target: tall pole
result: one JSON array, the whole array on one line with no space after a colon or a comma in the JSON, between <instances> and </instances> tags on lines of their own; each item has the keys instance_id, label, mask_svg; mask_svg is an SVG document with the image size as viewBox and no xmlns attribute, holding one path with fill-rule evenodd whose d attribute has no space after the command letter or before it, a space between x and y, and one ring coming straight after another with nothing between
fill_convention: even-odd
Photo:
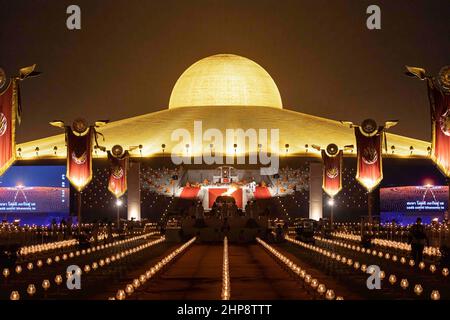
<instances>
[{"instance_id":1,"label":"tall pole","mask_svg":"<svg viewBox=\"0 0 450 320\"><path fill-rule=\"evenodd\" d=\"M331 227L333 230L334 220L334 200L332 197L332 201L330 207L331 207L330 210L331 208L330 217L330 221Z\"/></svg>"},{"instance_id":2,"label":"tall pole","mask_svg":"<svg viewBox=\"0 0 450 320\"><path fill-rule=\"evenodd\" d=\"M80 234L81 230L81 214L82 196L82 192L80 191L79 190L77 199L78 209L77 213L78 219L78 231Z\"/></svg>"},{"instance_id":3,"label":"tall pole","mask_svg":"<svg viewBox=\"0 0 450 320\"><path fill-rule=\"evenodd\" d=\"M372 190L368 192L368 219L369 226L368 228L370 232L372 229L372 224L373 218L372 220L373 206L373 192Z\"/></svg>"},{"instance_id":4,"label":"tall pole","mask_svg":"<svg viewBox=\"0 0 450 320\"><path fill-rule=\"evenodd\" d=\"M120 206L118 205L116 205L117 209L117 228L119 232L120 230Z\"/></svg>"},{"instance_id":5,"label":"tall pole","mask_svg":"<svg viewBox=\"0 0 450 320\"><path fill-rule=\"evenodd\" d=\"M448 192L448 196L447 211L447 217L449 217L450 215L450 177L448 177L447 180Z\"/></svg>"}]
</instances>

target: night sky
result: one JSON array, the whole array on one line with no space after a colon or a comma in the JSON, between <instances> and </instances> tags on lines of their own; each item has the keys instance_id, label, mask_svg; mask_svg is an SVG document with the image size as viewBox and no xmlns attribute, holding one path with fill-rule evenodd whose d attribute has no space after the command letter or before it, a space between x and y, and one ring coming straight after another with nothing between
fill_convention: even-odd
<instances>
[{"instance_id":1,"label":"night sky","mask_svg":"<svg viewBox=\"0 0 450 320\"><path fill-rule=\"evenodd\" d=\"M286 0L191 0L187 1L89 0L0 0L0 64L10 75L21 67L35 62L44 73L40 78L27 80L22 86L23 121L17 133L19 143L61 132L47 124L49 120L60 119L70 122L76 117L82 116L90 120L101 119L116 120L160 110L167 108L172 87L185 69L200 58L219 53L233 53L247 57L257 62L271 74L279 88L285 108L339 120L343 119L359 122L368 117L381 121L387 119L400 119L400 123L392 132L430 141L430 123L425 84L402 75L404 64L424 66L430 74L436 74L443 65L450 64L450 0L393 0L389 1L327 0L290 1ZM82 31L69 31L66 27L66 7L72 4L80 5L82 12ZM366 7L371 4L379 4L382 11L382 30L371 31L366 28Z\"/></svg>"}]
</instances>

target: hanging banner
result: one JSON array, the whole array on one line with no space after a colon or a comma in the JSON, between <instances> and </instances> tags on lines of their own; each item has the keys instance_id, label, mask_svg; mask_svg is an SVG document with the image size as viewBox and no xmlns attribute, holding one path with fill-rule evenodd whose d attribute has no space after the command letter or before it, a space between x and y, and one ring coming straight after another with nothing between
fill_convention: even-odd
<instances>
[{"instance_id":1,"label":"hanging banner","mask_svg":"<svg viewBox=\"0 0 450 320\"><path fill-rule=\"evenodd\" d=\"M432 158L440 170L446 177L450 178L450 65L441 69L438 79L428 81L428 90L431 108L432 132Z\"/></svg>"},{"instance_id":2,"label":"hanging banner","mask_svg":"<svg viewBox=\"0 0 450 320\"><path fill-rule=\"evenodd\" d=\"M15 141L15 131L17 108L17 89L18 85L16 80L12 79L4 91L0 93L0 177L13 164L16 158Z\"/></svg>"},{"instance_id":3,"label":"hanging banner","mask_svg":"<svg viewBox=\"0 0 450 320\"><path fill-rule=\"evenodd\" d=\"M129 155L128 151L124 152L122 147L116 144L111 151L108 151L108 158L110 162L110 175L108 181L108 190L117 198L121 197L127 190L127 175Z\"/></svg>"},{"instance_id":4,"label":"hanging banner","mask_svg":"<svg viewBox=\"0 0 450 320\"><path fill-rule=\"evenodd\" d=\"M331 143L325 150L321 150L322 157L323 161L323 183L322 187L325 193L326 193L332 198L341 191L342 187L342 171L343 151L338 149L337 145Z\"/></svg>"},{"instance_id":5,"label":"hanging banner","mask_svg":"<svg viewBox=\"0 0 450 320\"><path fill-rule=\"evenodd\" d=\"M383 127L378 128L374 120L365 120L362 126L358 126L354 128L355 132L357 151L357 169L356 180L370 192L379 185L383 178L382 163L382 141L384 134Z\"/></svg>"},{"instance_id":6,"label":"hanging banner","mask_svg":"<svg viewBox=\"0 0 450 320\"><path fill-rule=\"evenodd\" d=\"M95 132L94 128L89 127L82 133L75 133L70 127L66 127L67 157L67 178L80 193L92 179L92 158L93 136Z\"/></svg>"}]
</instances>

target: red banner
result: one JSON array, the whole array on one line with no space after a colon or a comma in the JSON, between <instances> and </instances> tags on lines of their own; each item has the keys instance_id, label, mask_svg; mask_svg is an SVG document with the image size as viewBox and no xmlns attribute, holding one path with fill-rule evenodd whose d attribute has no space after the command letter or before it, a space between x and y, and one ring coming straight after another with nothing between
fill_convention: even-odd
<instances>
[{"instance_id":1,"label":"red banner","mask_svg":"<svg viewBox=\"0 0 450 320\"><path fill-rule=\"evenodd\" d=\"M383 180L382 162L382 139L384 133L380 130L375 131L373 134L367 134L359 127L355 127L355 133L357 149L357 172L356 179L370 192Z\"/></svg>"},{"instance_id":2,"label":"red banner","mask_svg":"<svg viewBox=\"0 0 450 320\"><path fill-rule=\"evenodd\" d=\"M325 149L321 151L323 162L323 184L322 189L331 197L333 197L342 190L342 167L343 151L339 150L335 155L329 155Z\"/></svg>"},{"instance_id":3,"label":"red banner","mask_svg":"<svg viewBox=\"0 0 450 320\"><path fill-rule=\"evenodd\" d=\"M71 183L78 191L82 191L91 180L92 178L92 152L94 129L90 127L84 135L76 135L69 126L66 129L67 153L67 177Z\"/></svg>"},{"instance_id":4,"label":"red banner","mask_svg":"<svg viewBox=\"0 0 450 320\"><path fill-rule=\"evenodd\" d=\"M108 181L108 190L117 198L121 197L125 193L127 189L127 180L128 160L129 158L128 151L125 151L123 155L117 157L113 155L109 150L108 153L108 158L111 164L109 180Z\"/></svg>"},{"instance_id":5,"label":"red banner","mask_svg":"<svg viewBox=\"0 0 450 320\"><path fill-rule=\"evenodd\" d=\"M208 192L209 200L209 207L211 208L216 200L218 196L225 195L228 191L230 194L228 195L232 197L236 200L236 205L238 208L242 208L242 199L243 195L241 187L231 192L230 191L229 189L225 188L209 188Z\"/></svg>"},{"instance_id":6,"label":"red banner","mask_svg":"<svg viewBox=\"0 0 450 320\"><path fill-rule=\"evenodd\" d=\"M438 167L446 177L450 177L450 103L450 95L446 94L438 89L436 86L432 87L430 85L429 89L430 98L432 99L434 108L431 109L433 137L432 144L432 157Z\"/></svg>"},{"instance_id":7,"label":"red banner","mask_svg":"<svg viewBox=\"0 0 450 320\"><path fill-rule=\"evenodd\" d=\"M15 141L15 127L16 115L17 99L16 101L17 93L17 86L16 81L12 80L5 91L0 94L0 175L2 175L14 162L16 158Z\"/></svg>"}]
</instances>

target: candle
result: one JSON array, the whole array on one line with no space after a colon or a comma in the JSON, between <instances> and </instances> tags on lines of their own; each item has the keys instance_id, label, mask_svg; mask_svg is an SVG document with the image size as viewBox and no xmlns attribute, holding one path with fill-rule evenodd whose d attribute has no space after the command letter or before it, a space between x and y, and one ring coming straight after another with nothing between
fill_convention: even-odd
<instances>
[{"instance_id":1,"label":"candle","mask_svg":"<svg viewBox=\"0 0 450 320\"><path fill-rule=\"evenodd\" d=\"M46 279L47 280L43 280L42 285L42 286L44 290L48 290L50 287L50 281Z\"/></svg>"},{"instance_id":2,"label":"candle","mask_svg":"<svg viewBox=\"0 0 450 320\"><path fill-rule=\"evenodd\" d=\"M390 275L389 278L389 282L392 284L390 285L394 285L396 283L397 279L398 278L394 275Z\"/></svg>"},{"instance_id":3,"label":"candle","mask_svg":"<svg viewBox=\"0 0 450 320\"><path fill-rule=\"evenodd\" d=\"M8 268L4 268L2 273L5 278L7 278L10 274L10 272Z\"/></svg>"},{"instance_id":4,"label":"candle","mask_svg":"<svg viewBox=\"0 0 450 320\"><path fill-rule=\"evenodd\" d=\"M134 288L132 284L127 284L125 290L125 292L129 295L130 295L134 292Z\"/></svg>"},{"instance_id":5,"label":"candle","mask_svg":"<svg viewBox=\"0 0 450 320\"><path fill-rule=\"evenodd\" d=\"M33 284L29 284L27 288L27 291L28 295L33 296L35 294L36 290L35 285Z\"/></svg>"},{"instance_id":6,"label":"candle","mask_svg":"<svg viewBox=\"0 0 450 320\"><path fill-rule=\"evenodd\" d=\"M117 301L118 300L124 300L126 298L126 294L124 290L118 290L116 294Z\"/></svg>"},{"instance_id":7,"label":"candle","mask_svg":"<svg viewBox=\"0 0 450 320\"><path fill-rule=\"evenodd\" d=\"M327 300L333 300L335 298L335 294L333 290L329 289L326 292L325 296Z\"/></svg>"},{"instance_id":8,"label":"candle","mask_svg":"<svg viewBox=\"0 0 450 320\"><path fill-rule=\"evenodd\" d=\"M406 279L402 279L400 283L400 285L402 288L406 290L408 288L409 284L408 280Z\"/></svg>"},{"instance_id":9,"label":"candle","mask_svg":"<svg viewBox=\"0 0 450 320\"><path fill-rule=\"evenodd\" d=\"M420 284L416 284L414 288L414 291L418 296L422 294L423 290L422 286Z\"/></svg>"},{"instance_id":10,"label":"candle","mask_svg":"<svg viewBox=\"0 0 450 320\"><path fill-rule=\"evenodd\" d=\"M10 300L20 300L20 296L18 292L19 291L12 291L10 295Z\"/></svg>"},{"instance_id":11,"label":"candle","mask_svg":"<svg viewBox=\"0 0 450 320\"><path fill-rule=\"evenodd\" d=\"M440 294L438 290L433 290L431 294L431 299L434 300L440 300Z\"/></svg>"}]
</instances>

